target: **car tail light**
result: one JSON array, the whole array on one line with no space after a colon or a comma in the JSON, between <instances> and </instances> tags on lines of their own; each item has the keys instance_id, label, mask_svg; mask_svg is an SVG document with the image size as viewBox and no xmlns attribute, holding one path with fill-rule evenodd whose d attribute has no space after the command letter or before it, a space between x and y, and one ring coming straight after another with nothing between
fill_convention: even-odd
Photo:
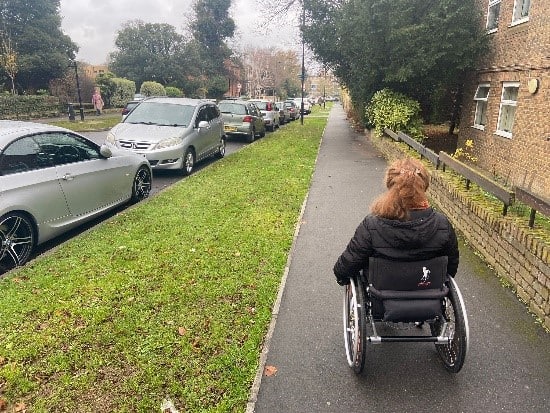
<instances>
[{"instance_id":1,"label":"car tail light","mask_svg":"<svg viewBox=\"0 0 550 413\"><path fill-rule=\"evenodd\" d=\"M253 123L252 122L253 120L251 116L248 115L243 118L243 122Z\"/></svg>"}]
</instances>

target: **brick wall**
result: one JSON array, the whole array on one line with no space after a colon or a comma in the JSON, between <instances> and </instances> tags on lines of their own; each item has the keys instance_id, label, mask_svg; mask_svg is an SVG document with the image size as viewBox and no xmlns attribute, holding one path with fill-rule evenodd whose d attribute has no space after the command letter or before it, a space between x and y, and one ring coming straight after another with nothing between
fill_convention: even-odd
<instances>
[{"instance_id":1,"label":"brick wall","mask_svg":"<svg viewBox=\"0 0 550 413\"><path fill-rule=\"evenodd\" d=\"M489 172L505 185L522 187L544 198L550 198L550 20L550 0L532 0L528 21L513 26L512 21L514 0L502 0L500 4L500 17L497 30L489 34L491 49L479 64L478 69L470 75L465 90L458 143L458 147L464 148L466 139L474 142L474 153L478 158L476 166ZM519 82L519 92L511 138L501 136L496 133L499 114L503 82ZM474 128L475 103L473 98L480 83L488 83L490 87L487 105L488 118L484 130ZM529 91L528 84L532 79L537 79L539 86L535 94ZM488 0L478 0L480 7L486 20Z\"/></svg>"},{"instance_id":2,"label":"brick wall","mask_svg":"<svg viewBox=\"0 0 550 413\"><path fill-rule=\"evenodd\" d=\"M535 236L526 226L522 227L499 214L491 212L477 204L467 190L457 187L449 177L450 173L432 168L432 178L428 194L436 207L448 216L457 230L461 233L471 246L479 252L494 270L498 276L508 281L513 287L520 299L525 302L530 311L543 321L545 328L550 329L550 245ZM390 160L403 157L407 147L388 138L377 138L372 134L366 134L375 146Z\"/></svg>"}]
</instances>

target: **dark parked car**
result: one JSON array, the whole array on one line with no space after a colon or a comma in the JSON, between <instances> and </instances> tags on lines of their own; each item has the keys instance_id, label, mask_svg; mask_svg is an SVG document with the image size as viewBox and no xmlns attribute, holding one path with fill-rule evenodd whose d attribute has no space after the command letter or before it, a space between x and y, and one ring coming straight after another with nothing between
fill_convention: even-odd
<instances>
[{"instance_id":1,"label":"dark parked car","mask_svg":"<svg viewBox=\"0 0 550 413\"><path fill-rule=\"evenodd\" d=\"M133 100L127 103L124 108L123 108L121 113L123 120L140 102L141 104L142 99L138 99L140 100Z\"/></svg>"}]
</instances>

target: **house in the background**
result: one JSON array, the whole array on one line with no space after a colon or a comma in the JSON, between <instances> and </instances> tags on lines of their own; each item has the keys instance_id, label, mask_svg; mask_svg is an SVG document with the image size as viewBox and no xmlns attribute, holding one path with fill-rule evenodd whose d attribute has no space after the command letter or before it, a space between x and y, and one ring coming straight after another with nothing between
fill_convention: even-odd
<instances>
[{"instance_id":1,"label":"house in the background","mask_svg":"<svg viewBox=\"0 0 550 413\"><path fill-rule=\"evenodd\" d=\"M95 79L99 74L103 74L108 72L109 71L107 66L105 65L87 65L85 66L84 67L84 74L91 79Z\"/></svg>"},{"instance_id":2,"label":"house in the background","mask_svg":"<svg viewBox=\"0 0 550 413\"><path fill-rule=\"evenodd\" d=\"M486 171L508 186L521 188L546 199L550 199L550 0L478 0L481 9L485 11L483 23L490 38L490 51L479 64L477 69L470 77L465 89L458 143L458 147L465 148L467 139L473 141L472 154L477 158L476 166Z\"/></svg>"}]
</instances>

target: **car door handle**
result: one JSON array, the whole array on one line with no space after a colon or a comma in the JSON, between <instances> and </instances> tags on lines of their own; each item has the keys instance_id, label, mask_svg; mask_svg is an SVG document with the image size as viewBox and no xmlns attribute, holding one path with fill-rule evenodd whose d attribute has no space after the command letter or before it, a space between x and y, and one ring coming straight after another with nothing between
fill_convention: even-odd
<instances>
[{"instance_id":1,"label":"car door handle","mask_svg":"<svg viewBox=\"0 0 550 413\"><path fill-rule=\"evenodd\" d=\"M74 179L74 176L69 173L67 173L61 178L64 180L70 181Z\"/></svg>"}]
</instances>

